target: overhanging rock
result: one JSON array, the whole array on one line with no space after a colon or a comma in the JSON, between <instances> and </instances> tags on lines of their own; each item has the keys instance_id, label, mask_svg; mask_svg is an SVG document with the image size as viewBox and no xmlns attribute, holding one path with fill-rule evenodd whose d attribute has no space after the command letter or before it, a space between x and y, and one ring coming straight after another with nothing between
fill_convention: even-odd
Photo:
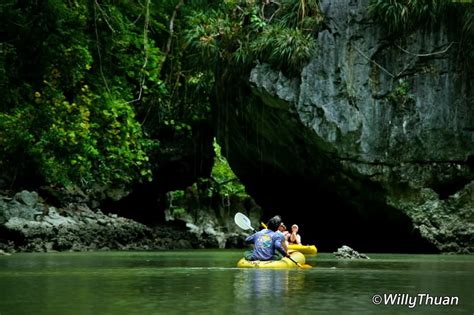
<instances>
[{"instance_id":1,"label":"overhanging rock","mask_svg":"<svg viewBox=\"0 0 474 315\"><path fill-rule=\"evenodd\" d=\"M386 38L382 28L368 19L366 10L368 1L321 1L321 7L326 17L327 28L315 35L317 46L314 56L298 77L290 78L264 64L256 66L251 72L248 81L236 86L236 80L222 80L219 84L217 127L218 137L231 166L257 201L270 213L277 212L306 225L303 230L310 240L324 244L331 250L345 242L364 251L376 250L474 252L474 101L473 76L459 66L459 33L445 25L429 30L417 31L404 38Z\"/></svg>"}]
</instances>

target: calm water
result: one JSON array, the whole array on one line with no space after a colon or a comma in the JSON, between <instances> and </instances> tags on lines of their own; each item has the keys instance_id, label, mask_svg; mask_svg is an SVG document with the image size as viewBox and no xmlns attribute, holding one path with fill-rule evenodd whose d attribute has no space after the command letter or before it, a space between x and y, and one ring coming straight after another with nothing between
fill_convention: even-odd
<instances>
[{"instance_id":1,"label":"calm water","mask_svg":"<svg viewBox=\"0 0 474 315\"><path fill-rule=\"evenodd\" d=\"M403 314L416 313L474 314L474 256L424 255L370 255L372 259L367 261L339 261L334 259L332 254L320 254L308 261L316 267L309 270L249 270L233 268L241 255L241 251L213 251L127 252L16 254L9 256L0 256L0 314L246 314ZM412 309L407 305L400 306L374 305L372 301L373 294L407 294L412 297L425 293L433 297L458 297L458 305L448 306L415 305ZM407 304L399 298L399 303Z\"/></svg>"}]
</instances>

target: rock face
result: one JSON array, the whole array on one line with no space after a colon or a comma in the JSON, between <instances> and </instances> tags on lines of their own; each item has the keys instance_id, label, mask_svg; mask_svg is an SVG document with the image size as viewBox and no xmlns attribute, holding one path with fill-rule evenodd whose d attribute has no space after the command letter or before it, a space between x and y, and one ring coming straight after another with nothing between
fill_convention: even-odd
<instances>
[{"instance_id":1,"label":"rock face","mask_svg":"<svg viewBox=\"0 0 474 315\"><path fill-rule=\"evenodd\" d=\"M183 191L174 191L167 194L168 205L165 211L165 217L167 221L179 221L184 223L189 228L190 232L195 234L202 242L210 244L208 247L229 248L240 248L244 247L244 239L251 231L244 231L237 226L234 221L234 216L238 211L249 215L254 228L258 229L262 211L252 198L246 194L242 195L235 194L223 195L217 192L217 186L211 186L210 181L200 179L198 182L188 187Z\"/></svg>"},{"instance_id":2,"label":"rock face","mask_svg":"<svg viewBox=\"0 0 474 315\"><path fill-rule=\"evenodd\" d=\"M184 249L214 247L213 244L206 244L183 226L164 225L153 228L113 214L106 215L99 210L94 212L84 204L70 204L66 207L57 209L44 203L36 192L21 191L12 198L0 195L0 256L3 250L8 252L21 251L45 252L50 251L120 250Z\"/></svg>"},{"instance_id":3,"label":"rock face","mask_svg":"<svg viewBox=\"0 0 474 315\"><path fill-rule=\"evenodd\" d=\"M288 78L264 64L252 69L249 80L236 87L235 80L222 80L219 87L217 127L219 141L233 169L259 203L270 211L284 213L293 220L313 220L311 225L303 225L301 232L327 249L333 249L338 240L351 240L364 250L474 252L474 99L473 74L464 71L459 60L459 31L444 23L429 30L418 30L403 38L388 37L381 26L370 21L367 14L368 0L350 1L322 0L321 8L326 17L327 27L315 35L317 46L314 56L298 77Z\"/></svg>"},{"instance_id":4,"label":"rock face","mask_svg":"<svg viewBox=\"0 0 474 315\"><path fill-rule=\"evenodd\" d=\"M339 259L370 259L367 255L358 252L348 246L344 245L342 247L338 248L337 252L334 252L335 257Z\"/></svg>"}]
</instances>

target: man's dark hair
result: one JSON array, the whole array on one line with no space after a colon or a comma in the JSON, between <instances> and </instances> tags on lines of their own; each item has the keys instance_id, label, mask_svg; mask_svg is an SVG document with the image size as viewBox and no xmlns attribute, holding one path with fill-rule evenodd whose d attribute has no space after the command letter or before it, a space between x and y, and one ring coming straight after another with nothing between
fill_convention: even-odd
<instances>
[{"instance_id":1,"label":"man's dark hair","mask_svg":"<svg viewBox=\"0 0 474 315\"><path fill-rule=\"evenodd\" d=\"M278 215L276 215L269 220L267 224L267 227L269 230L276 231L280 225L282 221L281 217Z\"/></svg>"}]
</instances>

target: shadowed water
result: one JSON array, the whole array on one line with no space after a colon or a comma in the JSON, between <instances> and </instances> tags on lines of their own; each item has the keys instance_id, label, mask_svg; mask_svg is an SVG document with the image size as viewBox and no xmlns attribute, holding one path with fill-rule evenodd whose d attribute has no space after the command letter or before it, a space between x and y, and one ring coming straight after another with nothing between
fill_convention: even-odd
<instances>
[{"instance_id":1,"label":"shadowed water","mask_svg":"<svg viewBox=\"0 0 474 315\"><path fill-rule=\"evenodd\" d=\"M370 260L358 261L339 261L334 259L332 254L319 254L308 262L316 267L309 270L273 270L239 269L234 267L242 251L194 251L145 252L105 252L81 253L15 254L11 256L0 256L0 315L15 314L275 314L279 313L312 314L330 313L339 314L387 314L424 313L474 314L474 256L372 254ZM425 293L433 297L458 297L458 305L427 305L420 303L411 308L402 298L402 293L412 297ZM375 294L398 294L399 305L374 305L371 300Z\"/></svg>"}]
</instances>

